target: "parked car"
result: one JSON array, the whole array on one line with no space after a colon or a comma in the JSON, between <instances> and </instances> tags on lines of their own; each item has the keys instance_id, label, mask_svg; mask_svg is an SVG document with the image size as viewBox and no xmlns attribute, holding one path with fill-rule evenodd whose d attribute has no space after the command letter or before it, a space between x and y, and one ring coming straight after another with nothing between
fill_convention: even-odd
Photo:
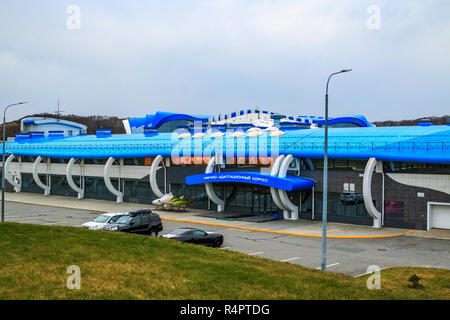
<instances>
[{"instance_id":1,"label":"parked car","mask_svg":"<svg viewBox=\"0 0 450 320\"><path fill-rule=\"evenodd\" d=\"M104 227L105 230L113 231L117 231L140 234L147 234L153 236L157 236L163 229L162 221L158 214L154 213L149 209L144 209L130 212L125 216L123 216L117 220L114 224L109 224Z\"/></svg>"},{"instance_id":2,"label":"parked car","mask_svg":"<svg viewBox=\"0 0 450 320\"><path fill-rule=\"evenodd\" d=\"M202 230L193 228L182 228L172 231L162 237L176 240L183 242L198 244L216 247L220 247L223 243L224 239L223 235L217 233L211 232L206 232Z\"/></svg>"},{"instance_id":3,"label":"parked car","mask_svg":"<svg viewBox=\"0 0 450 320\"><path fill-rule=\"evenodd\" d=\"M355 193L357 192L344 191L343 193L342 191L340 198L341 202L345 205L350 205L362 203L364 202L363 194Z\"/></svg>"},{"instance_id":4,"label":"parked car","mask_svg":"<svg viewBox=\"0 0 450 320\"><path fill-rule=\"evenodd\" d=\"M102 214L97 217L92 221L84 223L81 225L83 228L96 229L103 229L103 227L109 224L115 223L119 218L129 213L104 213L106 214Z\"/></svg>"}]
</instances>

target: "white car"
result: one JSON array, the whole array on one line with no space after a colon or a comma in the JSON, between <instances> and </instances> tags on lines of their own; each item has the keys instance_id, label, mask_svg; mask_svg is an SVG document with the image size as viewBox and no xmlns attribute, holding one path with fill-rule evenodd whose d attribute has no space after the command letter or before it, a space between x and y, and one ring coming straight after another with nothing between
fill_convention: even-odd
<instances>
[{"instance_id":1,"label":"white car","mask_svg":"<svg viewBox=\"0 0 450 320\"><path fill-rule=\"evenodd\" d=\"M100 215L92 221L82 224L81 227L86 228L92 229L93 230L97 229L101 229L108 224L115 223L119 218L128 214L129 213L106 213Z\"/></svg>"}]
</instances>

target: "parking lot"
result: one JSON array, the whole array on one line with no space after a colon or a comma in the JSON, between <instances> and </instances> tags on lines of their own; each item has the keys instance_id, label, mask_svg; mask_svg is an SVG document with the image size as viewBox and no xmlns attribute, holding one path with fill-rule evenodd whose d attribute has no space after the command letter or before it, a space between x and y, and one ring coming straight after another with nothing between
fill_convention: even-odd
<instances>
[{"instance_id":1,"label":"parking lot","mask_svg":"<svg viewBox=\"0 0 450 320\"><path fill-rule=\"evenodd\" d=\"M357 276L365 274L369 265L378 265L381 269L396 266L414 266L443 268L450 269L450 240L425 238L412 236L400 236L402 237L367 239L328 239L327 270ZM321 259L321 239L268 233L246 230L233 229L216 226L208 226L163 220L164 230L161 235L181 227L197 227L206 231L213 231L223 234L225 239L221 250L232 250L247 254L289 263L299 264L307 267L319 268ZM5 221L46 225L79 226L83 223L91 220L102 213L91 211L13 202L5 202Z\"/></svg>"}]
</instances>

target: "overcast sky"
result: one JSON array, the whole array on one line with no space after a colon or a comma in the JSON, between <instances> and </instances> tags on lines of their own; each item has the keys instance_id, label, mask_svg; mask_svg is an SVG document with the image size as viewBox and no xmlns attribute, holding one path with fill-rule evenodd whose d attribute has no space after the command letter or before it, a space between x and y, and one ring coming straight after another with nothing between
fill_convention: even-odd
<instances>
[{"instance_id":1,"label":"overcast sky","mask_svg":"<svg viewBox=\"0 0 450 320\"><path fill-rule=\"evenodd\" d=\"M107 1L44 1L0 0L0 106L26 99L30 104L8 111L8 121L30 113L55 112L58 97L65 113L88 115L115 115L121 117L143 116L156 110L216 115L230 112L246 107L256 107L291 115L323 115L326 78L329 74L344 68L353 68L352 72L336 76L330 86L330 116L363 114L370 120L407 119L425 116L450 114L450 0L398 0L394 1L364 0L281 0L267 1L263 0ZM73 15L66 11L71 4L80 7L80 29L69 29L67 22L73 27ZM374 11L366 12L373 5L380 9L379 21Z\"/></svg>"}]
</instances>

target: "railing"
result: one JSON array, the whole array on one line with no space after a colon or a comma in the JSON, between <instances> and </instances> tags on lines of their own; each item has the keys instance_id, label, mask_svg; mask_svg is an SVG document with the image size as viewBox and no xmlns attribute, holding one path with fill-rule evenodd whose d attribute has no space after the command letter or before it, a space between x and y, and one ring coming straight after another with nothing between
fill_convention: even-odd
<instances>
[{"instance_id":1,"label":"railing","mask_svg":"<svg viewBox=\"0 0 450 320\"><path fill-rule=\"evenodd\" d=\"M328 150L382 150L386 151L393 150L407 150L418 151L422 150L426 151L437 150L443 151L450 150L450 142L328 142ZM290 150L294 149L301 150L323 150L324 146L324 143L306 142L296 142L292 143L284 143L280 144L280 149L285 150Z\"/></svg>"},{"instance_id":2,"label":"railing","mask_svg":"<svg viewBox=\"0 0 450 320\"><path fill-rule=\"evenodd\" d=\"M190 145L186 145L174 143L129 143L123 144L114 143L110 144L104 143L100 144L15 144L7 146L7 151L32 150L93 150L97 151L108 150L172 150L175 146L183 150L183 147L192 148L199 146L193 143ZM392 150L399 151L403 150L422 151L428 152L437 150L444 151L450 150L450 142L363 142L353 141L351 142L329 142L328 146L328 150L369 150L373 151L378 150L382 150L387 151ZM324 144L316 142L281 142L277 145L280 151L302 150L323 150ZM258 149L257 144L253 143L246 143L239 143L231 145L227 144L222 145L223 149L254 150ZM214 143L201 143L202 149L214 147ZM267 143L261 144L260 142L259 147L270 148L271 144Z\"/></svg>"}]
</instances>

